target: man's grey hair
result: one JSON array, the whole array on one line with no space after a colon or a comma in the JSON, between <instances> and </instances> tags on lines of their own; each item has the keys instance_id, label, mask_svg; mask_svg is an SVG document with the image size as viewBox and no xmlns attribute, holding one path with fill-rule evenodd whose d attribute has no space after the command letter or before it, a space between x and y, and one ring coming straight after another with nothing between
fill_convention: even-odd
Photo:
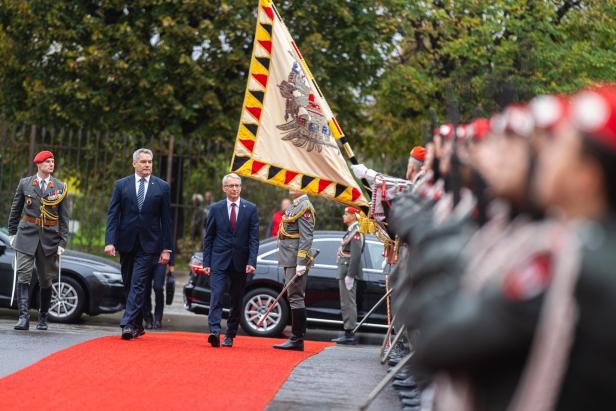
<instances>
[{"instance_id":1,"label":"man's grey hair","mask_svg":"<svg viewBox=\"0 0 616 411\"><path fill-rule=\"evenodd\" d=\"M239 180L241 186L241 180L240 176L235 173L231 173L226 175L225 175L222 180L222 183L223 187L225 186L228 179L231 178Z\"/></svg>"},{"instance_id":2,"label":"man's grey hair","mask_svg":"<svg viewBox=\"0 0 616 411\"><path fill-rule=\"evenodd\" d=\"M153 158L153 153L150 149L142 148L138 148L133 154L133 162L139 161L138 160L140 155L143 154L149 155L149 156Z\"/></svg>"},{"instance_id":3,"label":"man's grey hair","mask_svg":"<svg viewBox=\"0 0 616 411\"><path fill-rule=\"evenodd\" d=\"M410 157L408 161L414 164L418 167L421 168L423 166L423 162L413 157Z\"/></svg>"}]
</instances>

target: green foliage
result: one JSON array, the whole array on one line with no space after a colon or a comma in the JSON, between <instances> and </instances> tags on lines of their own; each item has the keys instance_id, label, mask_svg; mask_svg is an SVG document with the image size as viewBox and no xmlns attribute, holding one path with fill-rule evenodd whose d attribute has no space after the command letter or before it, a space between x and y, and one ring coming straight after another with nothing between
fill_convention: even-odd
<instances>
[{"instance_id":1,"label":"green foliage","mask_svg":"<svg viewBox=\"0 0 616 411\"><path fill-rule=\"evenodd\" d=\"M595 0L538 1L534 0L497 0L489 2L477 0L433 0L418 2L399 1L404 10L400 16L400 36L396 42L396 52L392 54L390 62L381 79L379 90L375 93L376 101L369 112L374 124L365 134L365 145L371 150L384 150L392 154L398 149L421 141L422 127L429 118L429 109L434 108L443 120L445 116L446 99L451 95L459 100L462 120L490 114L512 100L523 101L541 93L552 92L569 92L592 81L605 80L616 80L616 2Z\"/></svg>"},{"instance_id":2,"label":"green foliage","mask_svg":"<svg viewBox=\"0 0 616 411\"><path fill-rule=\"evenodd\" d=\"M72 126L151 135L172 134L184 139L191 139L198 148L197 140L234 140L244 93L254 34L257 0L181 1L136 0L130 2L114 0L93 1L53 0L4 0L0 13L0 110L7 119L53 126ZM361 113L362 101L373 89L377 72L384 67L394 24L387 24L380 2L334 0L326 1L313 0L298 2L286 1L278 6L307 60L313 67L334 108L346 108L341 117L348 120L349 128L367 120Z\"/></svg>"}]
</instances>

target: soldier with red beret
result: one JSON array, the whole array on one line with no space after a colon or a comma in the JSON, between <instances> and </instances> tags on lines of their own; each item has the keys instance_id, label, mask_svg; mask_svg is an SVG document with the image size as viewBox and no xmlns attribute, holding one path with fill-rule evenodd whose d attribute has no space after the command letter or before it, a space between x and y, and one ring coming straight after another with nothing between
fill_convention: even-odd
<instances>
[{"instance_id":1,"label":"soldier with red beret","mask_svg":"<svg viewBox=\"0 0 616 411\"><path fill-rule=\"evenodd\" d=\"M17 284L16 288L19 313L19 319L14 328L18 330L29 330L29 291L34 265L36 265L40 292L38 330L47 330L47 320L52 294L51 286L53 277L58 273L58 257L64 252L68 239L68 216L67 185L51 176L55 167L54 154L49 151L41 151L32 159L38 169L36 174L20 180L12 204L8 221L9 241L16 252L17 276Z\"/></svg>"},{"instance_id":2,"label":"soldier with red beret","mask_svg":"<svg viewBox=\"0 0 616 411\"><path fill-rule=\"evenodd\" d=\"M426 151L424 147L420 146L415 146L410 152L407 168L406 175L407 180L414 183L423 174L422 170L425 159Z\"/></svg>"},{"instance_id":3,"label":"soldier with red beret","mask_svg":"<svg viewBox=\"0 0 616 411\"><path fill-rule=\"evenodd\" d=\"M362 253L364 245L364 235L359 232L359 227L358 220L359 210L352 207L346 207L343 216L343 221L348 227L337 253L337 260L339 283L341 312L343 320L344 335L332 340L338 344L357 344L357 338L352 332L357 323L357 310L356 299L357 283L362 277Z\"/></svg>"}]
</instances>

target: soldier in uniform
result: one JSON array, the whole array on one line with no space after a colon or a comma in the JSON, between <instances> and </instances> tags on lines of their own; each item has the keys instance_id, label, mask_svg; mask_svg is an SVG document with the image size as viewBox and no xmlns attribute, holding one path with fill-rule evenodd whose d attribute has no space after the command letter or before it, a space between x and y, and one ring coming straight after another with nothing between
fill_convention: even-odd
<instances>
[{"instance_id":1,"label":"soldier in uniform","mask_svg":"<svg viewBox=\"0 0 616 411\"><path fill-rule=\"evenodd\" d=\"M338 344L357 344L357 338L352 331L355 327L357 323L357 312L356 299L357 281L362 278L362 254L365 238L359 231L358 215L360 211L351 207L346 207L343 216L343 221L348 227L337 253L337 269L339 281L341 311L343 320L344 335L332 340Z\"/></svg>"},{"instance_id":2,"label":"soldier in uniform","mask_svg":"<svg viewBox=\"0 0 616 411\"><path fill-rule=\"evenodd\" d=\"M298 277L290 284L287 290L287 296L291 307L292 335L286 342L273 346L277 349L304 351L304 337L306 330L305 293L307 282L308 269L314 257L311 251L315 225L315 211L307 195L297 191L290 191L290 195L293 199L292 205L286 212L280 224L278 237L279 253L279 265L284 269L285 279L287 283L298 273Z\"/></svg>"},{"instance_id":3,"label":"soldier in uniform","mask_svg":"<svg viewBox=\"0 0 616 411\"><path fill-rule=\"evenodd\" d=\"M29 288L35 263L37 272L40 292L38 330L47 330L47 320L50 304L52 279L58 272L58 258L64 251L68 238L68 208L66 199L67 189L65 184L51 176L54 170L54 155L49 151L41 151L33 159L38 169L36 175L20 179L11 207L8 224L10 245L16 250L17 276L17 284L16 288L19 313L19 319L14 328L18 330L29 330Z\"/></svg>"}]
</instances>

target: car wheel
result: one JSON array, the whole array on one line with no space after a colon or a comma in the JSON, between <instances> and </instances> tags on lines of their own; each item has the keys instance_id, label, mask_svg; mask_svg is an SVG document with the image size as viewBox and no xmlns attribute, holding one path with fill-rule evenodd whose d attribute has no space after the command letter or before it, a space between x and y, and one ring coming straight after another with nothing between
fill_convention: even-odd
<instances>
[{"instance_id":1,"label":"car wheel","mask_svg":"<svg viewBox=\"0 0 616 411\"><path fill-rule=\"evenodd\" d=\"M289 308L285 300L281 300L275 306L264 323L260 327L258 323L266 312L270 304L274 302L278 294L275 290L267 288L257 288L246 293L243 300L241 320L241 325L243 329L247 334L255 336L276 337L280 335L288 323L289 315Z\"/></svg>"},{"instance_id":2,"label":"car wheel","mask_svg":"<svg viewBox=\"0 0 616 411\"><path fill-rule=\"evenodd\" d=\"M52 298L49 311L49 317L50 321L62 323L73 323L79 320L84 310L86 296L82 286L77 281L72 278L64 275L59 289L57 279L52 284Z\"/></svg>"}]
</instances>

